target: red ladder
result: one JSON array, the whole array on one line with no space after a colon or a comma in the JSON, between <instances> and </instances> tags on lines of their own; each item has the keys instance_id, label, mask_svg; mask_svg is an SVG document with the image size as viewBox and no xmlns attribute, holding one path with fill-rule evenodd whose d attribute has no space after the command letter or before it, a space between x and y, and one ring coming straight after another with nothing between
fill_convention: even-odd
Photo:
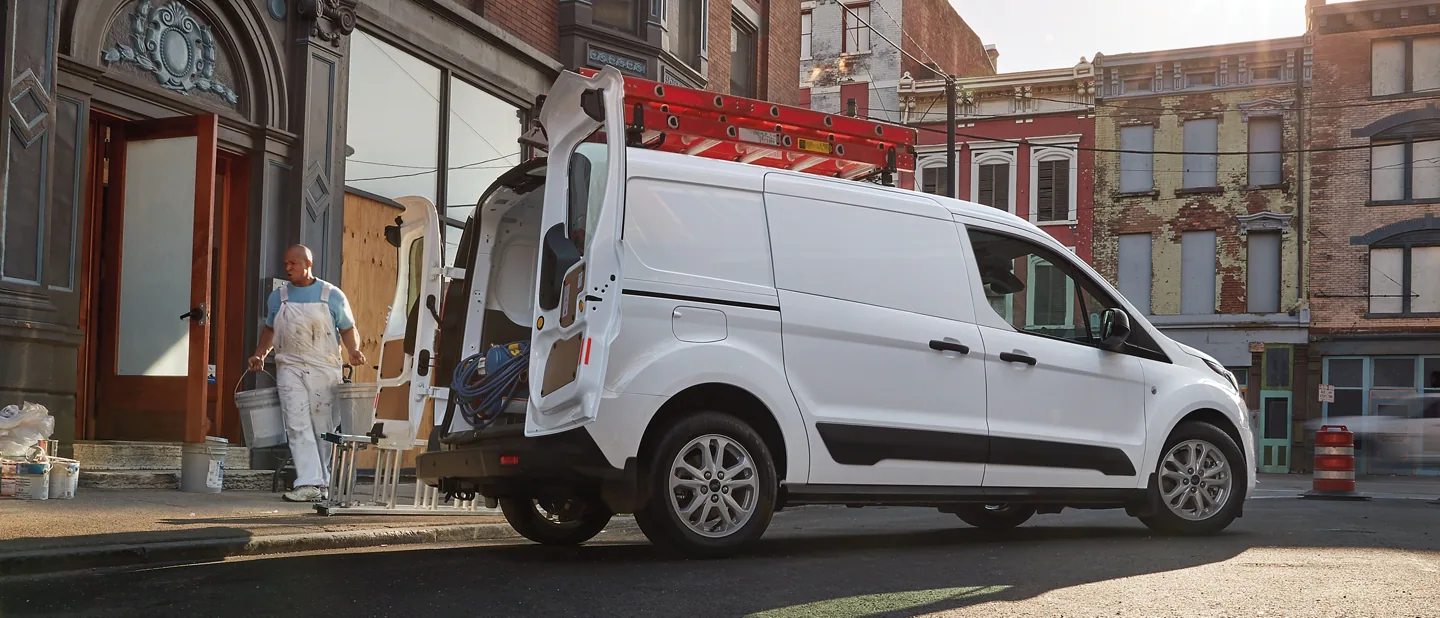
<instances>
[{"instance_id":1,"label":"red ladder","mask_svg":"<svg viewBox=\"0 0 1440 618\"><path fill-rule=\"evenodd\" d=\"M628 76L624 76L626 116L629 127L627 138L633 146L849 179L881 175L884 184L893 184L894 173L914 170L917 129L674 85ZM599 71L583 67L578 72L588 77Z\"/></svg>"}]
</instances>

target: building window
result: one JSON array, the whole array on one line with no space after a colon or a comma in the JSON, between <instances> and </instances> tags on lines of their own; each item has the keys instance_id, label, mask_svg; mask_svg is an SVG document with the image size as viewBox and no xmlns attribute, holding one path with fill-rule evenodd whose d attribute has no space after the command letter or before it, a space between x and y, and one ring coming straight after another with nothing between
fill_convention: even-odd
<instances>
[{"instance_id":1,"label":"building window","mask_svg":"<svg viewBox=\"0 0 1440 618\"><path fill-rule=\"evenodd\" d=\"M800 45L801 59L812 59L812 40L813 14L809 10L801 13L800 32Z\"/></svg>"},{"instance_id":2,"label":"building window","mask_svg":"<svg viewBox=\"0 0 1440 618\"><path fill-rule=\"evenodd\" d=\"M1440 141L1434 136L1418 136L1413 135L1397 140L1373 139L1371 149L1371 201L1376 202L1396 202L1416 200L1432 200L1440 198Z\"/></svg>"},{"instance_id":3,"label":"building window","mask_svg":"<svg viewBox=\"0 0 1440 618\"><path fill-rule=\"evenodd\" d=\"M1213 87L1217 85L1216 79L1217 73L1213 71L1190 73L1185 74L1185 84L1187 88L1208 87Z\"/></svg>"},{"instance_id":4,"label":"building window","mask_svg":"<svg viewBox=\"0 0 1440 618\"><path fill-rule=\"evenodd\" d=\"M634 33L636 28L635 0L592 0L592 23L609 28L628 33Z\"/></svg>"},{"instance_id":5,"label":"building window","mask_svg":"<svg viewBox=\"0 0 1440 618\"><path fill-rule=\"evenodd\" d=\"M921 191L932 195L949 196L949 188L951 175L946 173L946 168L942 165L937 166L933 165L928 167L923 168L921 172Z\"/></svg>"},{"instance_id":6,"label":"building window","mask_svg":"<svg viewBox=\"0 0 1440 618\"><path fill-rule=\"evenodd\" d=\"M1016 160L1014 151L987 151L974 153L972 160L972 181L971 194L975 196L975 202L1009 212L1014 212L1014 175L1012 171Z\"/></svg>"},{"instance_id":7,"label":"building window","mask_svg":"<svg viewBox=\"0 0 1440 618\"><path fill-rule=\"evenodd\" d=\"M358 29L352 36L350 63L354 72L366 79L351 80L345 142L353 151L345 161L345 185L393 199L414 195L429 200L445 218L446 263L453 263L460 227L473 209L481 194L500 174L521 162L522 154L517 143L523 125L517 107ZM448 131L441 133L440 117L449 117ZM439 173L442 151L445 155L444 173Z\"/></svg>"},{"instance_id":8,"label":"building window","mask_svg":"<svg viewBox=\"0 0 1440 618\"><path fill-rule=\"evenodd\" d=\"M1278 117L1259 117L1250 119L1248 123L1249 155L1248 184L1253 187L1273 186L1281 184L1282 148L1282 119Z\"/></svg>"},{"instance_id":9,"label":"building window","mask_svg":"<svg viewBox=\"0 0 1440 618\"><path fill-rule=\"evenodd\" d=\"M730 91L732 95L750 98L758 97L756 64L757 50L757 27L738 14L732 14Z\"/></svg>"},{"instance_id":10,"label":"building window","mask_svg":"<svg viewBox=\"0 0 1440 618\"><path fill-rule=\"evenodd\" d=\"M669 50L679 61L696 70L701 70L701 59L705 49L706 17L707 3L702 0L668 0L670 4L666 19L668 32Z\"/></svg>"},{"instance_id":11,"label":"building window","mask_svg":"<svg viewBox=\"0 0 1440 618\"><path fill-rule=\"evenodd\" d=\"M1025 325L1027 330L1042 332L1058 329L1070 331L1075 330L1074 319L1075 292L1073 281L1054 263L1039 255L1031 255L1027 280L1031 298L1028 307L1030 311Z\"/></svg>"},{"instance_id":12,"label":"building window","mask_svg":"<svg viewBox=\"0 0 1440 618\"><path fill-rule=\"evenodd\" d=\"M846 10L842 11L843 35L842 53L853 54L868 53L871 49L871 29L869 25L871 21L870 5L868 4L842 5Z\"/></svg>"},{"instance_id":13,"label":"building window","mask_svg":"<svg viewBox=\"0 0 1440 618\"><path fill-rule=\"evenodd\" d=\"M1151 314L1152 248L1152 235L1148 233L1142 234L1126 234L1119 237L1118 281L1120 293L1145 315Z\"/></svg>"},{"instance_id":14,"label":"building window","mask_svg":"<svg viewBox=\"0 0 1440 618\"><path fill-rule=\"evenodd\" d=\"M1135 125L1121 128L1121 149L1125 151L1120 155L1120 192L1125 193L1140 193L1153 191L1154 187L1153 171L1154 125Z\"/></svg>"},{"instance_id":15,"label":"building window","mask_svg":"<svg viewBox=\"0 0 1440 618\"><path fill-rule=\"evenodd\" d=\"M1440 278L1434 275L1440 271L1440 234L1431 229L1398 235L1371 245L1370 252L1370 312L1374 314L1440 314Z\"/></svg>"},{"instance_id":16,"label":"building window","mask_svg":"<svg viewBox=\"0 0 1440 618\"><path fill-rule=\"evenodd\" d=\"M1183 146L1185 154L1183 158L1184 171L1182 184L1184 189L1207 189L1217 187L1217 163L1218 121L1214 118L1191 120L1184 122Z\"/></svg>"},{"instance_id":17,"label":"building window","mask_svg":"<svg viewBox=\"0 0 1440 618\"><path fill-rule=\"evenodd\" d=\"M1216 310L1216 272L1217 248L1215 231L1197 231L1182 233L1181 312L1185 314L1214 314Z\"/></svg>"},{"instance_id":18,"label":"building window","mask_svg":"<svg viewBox=\"0 0 1440 618\"><path fill-rule=\"evenodd\" d=\"M1131 79L1123 81L1123 93L1147 93L1153 91L1153 78L1142 78L1138 79Z\"/></svg>"},{"instance_id":19,"label":"building window","mask_svg":"<svg viewBox=\"0 0 1440 618\"><path fill-rule=\"evenodd\" d=\"M1075 202L1074 180L1076 171L1073 159L1073 151L1058 148L1054 149L1036 149L1032 154L1034 181L1031 193L1031 202L1032 222L1067 222L1075 220L1074 206Z\"/></svg>"},{"instance_id":20,"label":"building window","mask_svg":"<svg viewBox=\"0 0 1440 618\"><path fill-rule=\"evenodd\" d=\"M1384 96L1428 91L1440 88L1440 35L1414 38L1377 40L1372 42L1372 54L1371 79L1373 96Z\"/></svg>"},{"instance_id":21,"label":"building window","mask_svg":"<svg viewBox=\"0 0 1440 618\"><path fill-rule=\"evenodd\" d=\"M1252 68L1250 73L1252 82L1268 82L1279 81L1281 78L1281 67L1277 66L1260 67Z\"/></svg>"},{"instance_id":22,"label":"building window","mask_svg":"<svg viewBox=\"0 0 1440 618\"><path fill-rule=\"evenodd\" d=\"M1247 311L1251 313L1276 313L1280 311L1281 234L1274 232L1249 232L1247 236Z\"/></svg>"}]
</instances>

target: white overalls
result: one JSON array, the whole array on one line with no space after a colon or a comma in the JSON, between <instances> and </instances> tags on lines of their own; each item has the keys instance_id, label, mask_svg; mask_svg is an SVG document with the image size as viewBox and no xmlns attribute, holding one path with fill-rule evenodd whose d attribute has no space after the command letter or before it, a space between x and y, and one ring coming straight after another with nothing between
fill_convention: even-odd
<instances>
[{"instance_id":1,"label":"white overalls","mask_svg":"<svg viewBox=\"0 0 1440 618\"><path fill-rule=\"evenodd\" d=\"M338 424L332 409L333 387L342 381L339 337L328 303L333 286L317 278L312 285L322 285L319 303L288 303L288 283L280 288L280 307L274 320L277 374L277 388L284 417L289 445L297 475L295 487L314 486L324 488L329 486L331 444L319 438L323 433L334 430Z\"/></svg>"}]
</instances>

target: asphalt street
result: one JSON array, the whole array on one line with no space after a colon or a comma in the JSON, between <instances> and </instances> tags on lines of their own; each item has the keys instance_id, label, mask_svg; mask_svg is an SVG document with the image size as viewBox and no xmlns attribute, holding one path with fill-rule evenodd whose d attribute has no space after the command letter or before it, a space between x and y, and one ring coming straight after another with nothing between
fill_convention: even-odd
<instances>
[{"instance_id":1,"label":"asphalt street","mask_svg":"<svg viewBox=\"0 0 1440 618\"><path fill-rule=\"evenodd\" d=\"M748 616L756 618L898 616L1440 616L1440 507L1417 500L1378 500L1356 503L1261 499L1248 502L1245 517L1220 536L1196 539L1161 538L1117 511L1074 511L1037 517L1020 529L999 535L970 528L954 517L919 508L803 508L780 513L757 549L745 557L705 561L672 558L647 545L629 520L618 519L594 543L578 548L551 548L515 541L268 556L215 563L90 572L0 581L0 617L217 616L546 616Z\"/></svg>"}]
</instances>

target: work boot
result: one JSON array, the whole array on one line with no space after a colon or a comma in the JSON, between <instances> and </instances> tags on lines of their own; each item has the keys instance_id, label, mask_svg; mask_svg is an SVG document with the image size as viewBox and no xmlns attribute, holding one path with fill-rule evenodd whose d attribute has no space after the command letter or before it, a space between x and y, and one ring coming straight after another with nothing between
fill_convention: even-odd
<instances>
[{"instance_id":1,"label":"work boot","mask_svg":"<svg viewBox=\"0 0 1440 618\"><path fill-rule=\"evenodd\" d=\"M285 501L294 502L319 502L325 500L325 492L322 488L314 486L297 487L292 491L284 494L282 497Z\"/></svg>"}]
</instances>

